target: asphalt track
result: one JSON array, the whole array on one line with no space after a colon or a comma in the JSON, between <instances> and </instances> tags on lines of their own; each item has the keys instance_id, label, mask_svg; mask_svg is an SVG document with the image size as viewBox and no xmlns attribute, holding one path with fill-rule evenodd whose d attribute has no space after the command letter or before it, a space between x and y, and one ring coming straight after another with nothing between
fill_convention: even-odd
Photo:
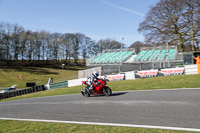
<instances>
[{"instance_id":1,"label":"asphalt track","mask_svg":"<svg viewBox=\"0 0 200 133\"><path fill-rule=\"evenodd\" d=\"M44 120L63 121L61 122L68 121L65 123L76 122L89 122L89 124L94 123L105 123L109 123L125 125L145 125L159 127L175 127L189 129L196 129L193 131L200 131L200 89L194 89L189 89L162 90L144 91L134 91L118 92L114 92L112 96L108 97L102 96L94 96L87 98L82 97L80 94L72 95L53 96L12 101L4 102L0 102L0 119L19 118L19 119Z\"/></svg>"}]
</instances>

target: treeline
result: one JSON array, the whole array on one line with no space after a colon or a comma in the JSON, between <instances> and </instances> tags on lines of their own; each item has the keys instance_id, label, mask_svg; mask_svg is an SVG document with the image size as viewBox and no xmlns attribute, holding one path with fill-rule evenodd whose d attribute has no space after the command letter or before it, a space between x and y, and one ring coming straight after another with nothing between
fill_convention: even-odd
<instances>
[{"instance_id":1,"label":"treeline","mask_svg":"<svg viewBox=\"0 0 200 133\"><path fill-rule=\"evenodd\" d=\"M156 5L152 6L148 13L146 15L145 20L141 23L140 24L138 31L143 33L145 36L146 42L153 44L164 42L171 44L177 44L179 47L180 52L188 51L190 51L186 49L191 47L191 51L199 51L200 39L200 1L198 0L160 0Z\"/></svg>"},{"instance_id":2,"label":"treeline","mask_svg":"<svg viewBox=\"0 0 200 133\"><path fill-rule=\"evenodd\" d=\"M37 31L25 30L24 27L20 26L17 24L13 24L2 22L0 24L0 60L15 61L22 60L26 60L30 61L35 60L61 60L70 61L72 58L75 63L80 59L85 59L93 56L102 51L106 49L117 49L121 47L121 43L110 39L100 40L96 42L89 37L81 33L67 33L63 34L59 33L52 33L45 31Z\"/></svg>"}]
</instances>

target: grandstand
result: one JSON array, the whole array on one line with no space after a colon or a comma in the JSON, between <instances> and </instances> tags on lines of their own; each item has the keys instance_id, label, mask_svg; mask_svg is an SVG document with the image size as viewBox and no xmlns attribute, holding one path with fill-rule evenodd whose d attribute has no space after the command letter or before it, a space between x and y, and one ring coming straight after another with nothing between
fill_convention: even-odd
<instances>
[{"instance_id":1,"label":"grandstand","mask_svg":"<svg viewBox=\"0 0 200 133\"><path fill-rule=\"evenodd\" d=\"M162 49L152 50L154 49L148 50L143 50L132 60L135 62L148 62L148 61L150 62L155 61L153 62L157 61L160 62L160 61L162 62L168 60L166 61L170 60L171 61L176 59L178 51L176 51L178 50L174 48L172 49L164 49L160 50Z\"/></svg>"},{"instance_id":2,"label":"grandstand","mask_svg":"<svg viewBox=\"0 0 200 133\"><path fill-rule=\"evenodd\" d=\"M98 56L93 59L90 60L90 64L101 64L116 63L121 63L128 59L130 56L134 54L134 51L130 51L126 52L110 52L102 53Z\"/></svg>"},{"instance_id":3,"label":"grandstand","mask_svg":"<svg viewBox=\"0 0 200 133\"><path fill-rule=\"evenodd\" d=\"M123 72L130 71L140 70L157 69L169 67L176 67L177 62L178 63L183 62L181 55L179 54L176 46L161 46L157 47L149 47L141 48L140 52L137 55L134 49L123 49L123 52L119 49L111 50L106 50L87 60L86 65L86 66L90 67L101 66L104 70L102 71L109 71L109 73Z\"/></svg>"}]
</instances>

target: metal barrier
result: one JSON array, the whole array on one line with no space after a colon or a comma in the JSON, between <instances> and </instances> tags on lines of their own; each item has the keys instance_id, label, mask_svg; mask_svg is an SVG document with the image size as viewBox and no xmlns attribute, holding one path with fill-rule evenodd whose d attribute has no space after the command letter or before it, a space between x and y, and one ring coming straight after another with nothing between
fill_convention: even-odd
<instances>
[{"instance_id":1,"label":"metal barrier","mask_svg":"<svg viewBox=\"0 0 200 133\"><path fill-rule=\"evenodd\" d=\"M63 88L68 87L68 81L62 81L64 82L51 83L50 85L50 89Z\"/></svg>"},{"instance_id":2,"label":"metal barrier","mask_svg":"<svg viewBox=\"0 0 200 133\"><path fill-rule=\"evenodd\" d=\"M10 92L5 93L1 93L0 96L0 100L3 99L9 98L13 97L27 94L36 92L40 91L44 91L45 89L44 85L39 85L41 86L35 86L31 88L23 89Z\"/></svg>"}]
</instances>

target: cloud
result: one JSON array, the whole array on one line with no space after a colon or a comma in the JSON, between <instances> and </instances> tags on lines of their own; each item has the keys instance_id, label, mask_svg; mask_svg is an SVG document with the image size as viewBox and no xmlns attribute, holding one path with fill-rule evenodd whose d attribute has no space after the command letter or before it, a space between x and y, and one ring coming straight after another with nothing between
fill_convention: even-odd
<instances>
[{"instance_id":1,"label":"cloud","mask_svg":"<svg viewBox=\"0 0 200 133\"><path fill-rule=\"evenodd\" d=\"M99 1L99 2L104 4L118 9L124 11L131 13L135 15L138 15L143 17L146 15L140 12L135 11L131 9L126 8L112 3L106 1L100 0L96 0L98 1Z\"/></svg>"}]
</instances>

